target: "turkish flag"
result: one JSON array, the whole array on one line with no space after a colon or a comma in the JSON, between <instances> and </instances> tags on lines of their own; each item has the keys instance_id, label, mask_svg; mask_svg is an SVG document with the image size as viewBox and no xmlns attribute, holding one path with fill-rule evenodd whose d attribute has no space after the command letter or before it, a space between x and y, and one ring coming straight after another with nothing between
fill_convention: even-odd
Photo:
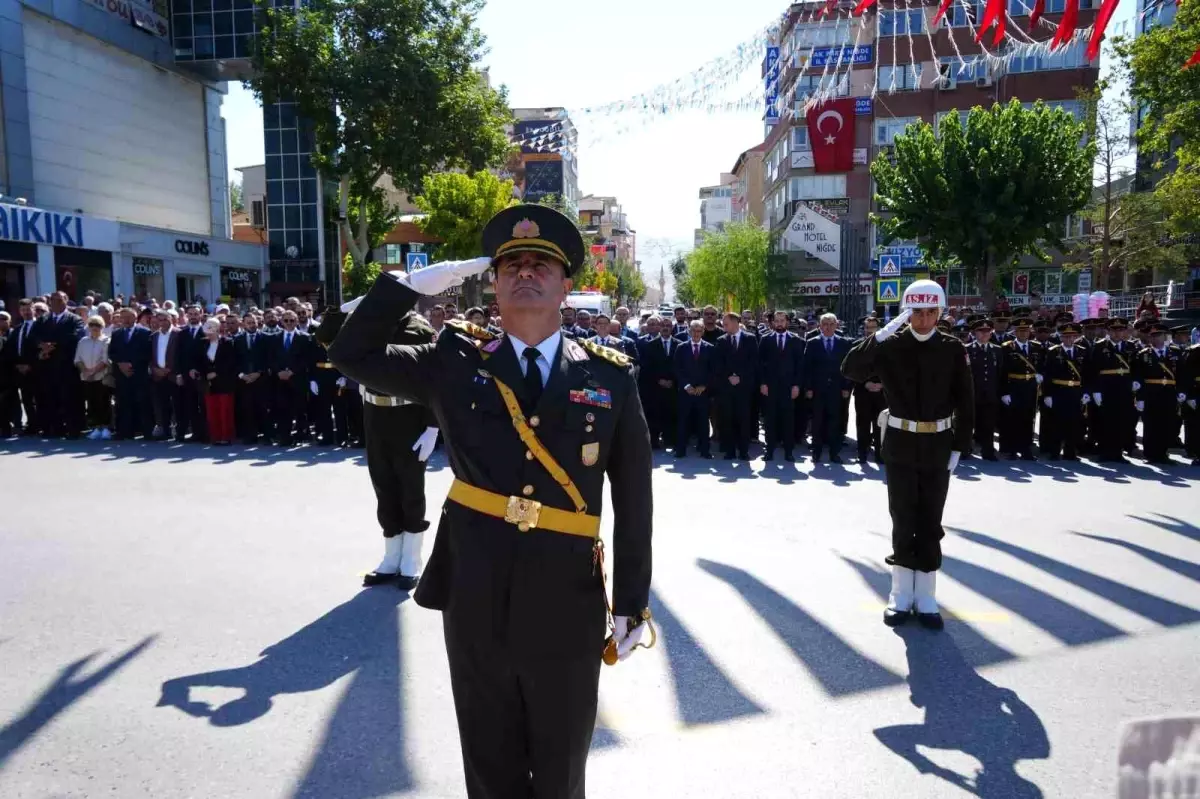
<instances>
[{"instance_id":1,"label":"turkish flag","mask_svg":"<svg viewBox=\"0 0 1200 799\"><path fill-rule=\"evenodd\" d=\"M815 105L805 114L813 156L815 172L847 172L853 169L853 153L855 145L855 98L841 98Z\"/></svg>"}]
</instances>

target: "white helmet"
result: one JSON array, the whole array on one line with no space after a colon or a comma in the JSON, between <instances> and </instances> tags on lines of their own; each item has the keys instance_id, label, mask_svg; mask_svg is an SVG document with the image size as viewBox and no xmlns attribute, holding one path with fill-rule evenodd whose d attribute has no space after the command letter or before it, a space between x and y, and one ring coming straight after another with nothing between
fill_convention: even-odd
<instances>
[{"instance_id":1,"label":"white helmet","mask_svg":"<svg viewBox=\"0 0 1200 799\"><path fill-rule=\"evenodd\" d=\"M945 294L941 285L932 280L925 279L915 281L906 288L903 294L901 305L901 310L921 308L943 308L946 304Z\"/></svg>"}]
</instances>

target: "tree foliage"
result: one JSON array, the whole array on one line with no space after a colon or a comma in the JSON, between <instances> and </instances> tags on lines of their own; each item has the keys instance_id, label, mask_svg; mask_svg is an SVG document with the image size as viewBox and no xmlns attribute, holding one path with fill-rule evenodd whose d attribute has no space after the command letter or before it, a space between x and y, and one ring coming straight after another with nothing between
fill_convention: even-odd
<instances>
[{"instance_id":1,"label":"tree foliage","mask_svg":"<svg viewBox=\"0 0 1200 799\"><path fill-rule=\"evenodd\" d=\"M681 255L671 261L668 267L672 274L675 298L677 304L692 305L694 298L688 275L688 266L686 257ZM664 295L660 302L666 303L668 298Z\"/></svg>"},{"instance_id":2,"label":"tree foliage","mask_svg":"<svg viewBox=\"0 0 1200 799\"><path fill-rule=\"evenodd\" d=\"M379 263L372 261L361 263L356 263L348 251L344 257L343 270L343 286L347 297L360 297L366 294L382 270Z\"/></svg>"},{"instance_id":3,"label":"tree foliage","mask_svg":"<svg viewBox=\"0 0 1200 799\"><path fill-rule=\"evenodd\" d=\"M490 89L476 66L485 42L475 23L483 0L311 0L298 8L259 2L261 25L254 56L255 75L246 82L262 103L294 102L301 123L313 136L313 163L323 178L338 181L338 224L355 263L363 264L371 247L371 216L385 201L376 184L386 172L397 187L416 194L427 175L439 170L461 168L473 171L503 164L510 148L504 126L511 121L504 90ZM358 205L356 215L349 210L352 202Z\"/></svg>"},{"instance_id":4,"label":"tree foliage","mask_svg":"<svg viewBox=\"0 0 1200 799\"><path fill-rule=\"evenodd\" d=\"M763 307L772 299L780 295L786 276L786 269L781 270L774 266L778 261L769 257L769 232L754 224L736 222L727 224L720 232L706 232L701 246L686 256L686 272L684 277L689 303L709 303L720 307L749 308ZM676 294L680 296L680 278L676 276Z\"/></svg>"},{"instance_id":5,"label":"tree foliage","mask_svg":"<svg viewBox=\"0 0 1200 799\"><path fill-rule=\"evenodd\" d=\"M482 232L487 223L496 213L513 204L513 181L500 179L486 170L471 174L448 172L427 176L423 182L421 192L413 197L413 201L426 216L417 223L426 234L440 239L439 258L461 260L483 255ZM470 278L463 286L464 299L469 306L479 303L479 278Z\"/></svg>"},{"instance_id":6,"label":"tree foliage","mask_svg":"<svg viewBox=\"0 0 1200 799\"><path fill-rule=\"evenodd\" d=\"M876 202L885 215L872 215L888 242L897 239L918 239L934 261L954 260L975 271L985 303L992 305L998 275L1011 269L1018 258L1030 254L1046 259L1044 245L1061 249L1065 219L1085 207L1090 197L1094 143L1082 144L1086 127L1062 109L1050 109L1040 102L1028 110L1015 100L1008 104L970 110L965 130L954 113L942 119L938 135L927 122L911 126L895 140L894 160L882 153L870 166L877 185Z\"/></svg>"},{"instance_id":7,"label":"tree foliage","mask_svg":"<svg viewBox=\"0 0 1200 799\"><path fill-rule=\"evenodd\" d=\"M241 184L235 181L232 180L228 181L230 199L230 206L232 210L240 212L245 210L244 201L244 192Z\"/></svg>"},{"instance_id":8,"label":"tree foliage","mask_svg":"<svg viewBox=\"0 0 1200 799\"><path fill-rule=\"evenodd\" d=\"M611 264L611 270L616 279L617 283L612 295L618 304L627 305L634 304L645 296L646 290L644 278L638 266L627 259L619 258Z\"/></svg>"}]
</instances>

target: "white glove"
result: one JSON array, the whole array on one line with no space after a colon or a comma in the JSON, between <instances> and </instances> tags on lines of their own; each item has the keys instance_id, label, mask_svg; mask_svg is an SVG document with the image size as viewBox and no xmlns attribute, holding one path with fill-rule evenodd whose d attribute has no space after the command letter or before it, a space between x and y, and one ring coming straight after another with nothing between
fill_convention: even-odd
<instances>
[{"instance_id":1,"label":"white glove","mask_svg":"<svg viewBox=\"0 0 1200 799\"><path fill-rule=\"evenodd\" d=\"M1197 410L1197 400L1193 399L1188 399L1187 403L1192 410Z\"/></svg>"},{"instance_id":2,"label":"white glove","mask_svg":"<svg viewBox=\"0 0 1200 799\"><path fill-rule=\"evenodd\" d=\"M912 313L911 309L906 309L893 319L884 327L875 333L875 341L882 342L893 336L903 325L908 320Z\"/></svg>"},{"instance_id":3,"label":"white glove","mask_svg":"<svg viewBox=\"0 0 1200 799\"><path fill-rule=\"evenodd\" d=\"M438 437L439 429L435 427L427 427L425 431L420 435L412 447L412 451L417 452L419 462L426 462L433 452Z\"/></svg>"},{"instance_id":4,"label":"white glove","mask_svg":"<svg viewBox=\"0 0 1200 799\"><path fill-rule=\"evenodd\" d=\"M346 377L340 377L335 381L335 385L340 388L345 388L347 384Z\"/></svg>"},{"instance_id":5,"label":"white glove","mask_svg":"<svg viewBox=\"0 0 1200 799\"><path fill-rule=\"evenodd\" d=\"M626 616L614 616L614 635L618 648L618 660L625 660L631 653L634 647L641 639L646 624L633 625L634 619Z\"/></svg>"},{"instance_id":6,"label":"white glove","mask_svg":"<svg viewBox=\"0 0 1200 799\"><path fill-rule=\"evenodd\" d=\"M1044 398L1043 402L1046 408L1053 408L1053 398L1048 396Z\"/></svg>"},{"instance_id":7,"label":"white glove","mask_svg":"<svg viewBox=\"0 0 1200 799\"><path fill-rule=\"evenodd\" d=\"M349 314L355 310L365 295L363 295L343 303L340 307L341 312Z\"/></svg>"},{"instance_id":8,"label":"white glove","mask_svg":"<svg viewBox=\"0 0 1200 799\"><path fill-rule=\"evenodd\" d=\"M1035 374L1035 379L1037 384L1040 385L1043 383L1044 377L1043 375L1039 373L1040 374Z\"/></svg>"},{"instance_id":9,"label":"white glove","mask_svg":"<svg viewBox=\"0 0 1200 799\"><path fill-rule=\"evenodd\" d=\"M1136 381L1133 381L1132 386L1134 392L1136 392L1140 390L1141 386L1140 382Z\"/></svg>"},{"instance_id":10,"label":"white glove","mask_svg":"<svg viewBox=\"0 0 1200 799\"><path fill-rule=\"evenodd\" d=\"M1004 395L1000 397L1001 401L1004 405L1009 406L1012 400L1011 395Z\"/></svg>"},{"instance_id":11,"label":"white glove","mask_svg":"<svg viewBox=\"0 0 1200 799\"><path fill-rule=\"evenodd\" d=\"M1085 393L1081 395L1081 404L1085 406L1089 404L1091 397Z\"/></svg>"},{"instance_id":12,"label":"white glove","mask_svg":"<svg viewBox=\"0 0 1200 799\"><path fill-rule=\"evenodd\" d=\"M1135 408L1139 413L1144 411L1144 402L1140 400L1135 402Z\"/></svg>"},{"instance_id":13,"label":"white glove","mask_svg":"<svg viewBox=\"0 0 1200 799\"><path fill-rule=\"evenodd\" d=\"M961 453L953 450L950 454L948 465L948 470L951 474L955 471L960 461Z\"/></svg>"},{"instance_id":14,"label":"white glove","mask_svg":"<svg viewBox=\"0 0 1200 799\"><path fill-rule=\"evenodd\" d=\"M1092 399L1099 408L1102 404L1102 394L1099 392L1093 392Z\"/></svg>"},{"instance_id":15,"label":"white glove","mask_svg":"<svg viewBox=\"0 0 1200 799\"><path fill-rule=\"evenodd\" d=\"M1180 392L1177 396L1177 401L1180 403L1186 402L1187 398L1185 393Z\"/></svg>"},{"instance_id":16,"label":"white glove","mask_svg":"<svg viewBox=\"0 0 1200 799\"><path fill-rule=\"evenodd\" d=\"M491 260L485 256L462 261L448 261L436 263L402 277L397 275L396 278L421 294L430 295L439 294L448 289L462 284L465 278L478 275L490 268Z\"/></svg>"},{"instance_id":17,"label":"white glove","mask_svg":"<svg viewBox=\"0 0 1200 799\"><path fill-rule=\"evenodd\" d=\"M317 381L313 380L309 384L310 392L315 396L317 396L319 392Z\"/></svg>"}]
</instances>

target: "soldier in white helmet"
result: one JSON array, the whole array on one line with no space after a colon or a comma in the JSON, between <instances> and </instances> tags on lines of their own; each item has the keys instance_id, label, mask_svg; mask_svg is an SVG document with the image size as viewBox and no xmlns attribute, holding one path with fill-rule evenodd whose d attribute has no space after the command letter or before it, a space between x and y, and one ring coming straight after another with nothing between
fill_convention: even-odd
<instances>
[{"instance_id":1,"label":"soldier in white helmet","mask_svg":"<svg viewBox=\"0 0 1200 799\"><path fill-rule=\"evenodd\" d=\"M904 291L900 315L872 336L865 337L848 354L841 368L848 379L861 382L869 376L882 382L889 407L879 421L884 435L882 448L893 528L893 552L886 560L892 567L892 586L883 622L892 627L903 623L915 614L922 626L941 630L943 623L935 597L935 575L941 564L942 515L950 478L963 452L970 452L973 423L973 379L965 349L957 339L936 329L946 301L942 287L932 280L918 280Z\"/></svg>"}]
</instances>

